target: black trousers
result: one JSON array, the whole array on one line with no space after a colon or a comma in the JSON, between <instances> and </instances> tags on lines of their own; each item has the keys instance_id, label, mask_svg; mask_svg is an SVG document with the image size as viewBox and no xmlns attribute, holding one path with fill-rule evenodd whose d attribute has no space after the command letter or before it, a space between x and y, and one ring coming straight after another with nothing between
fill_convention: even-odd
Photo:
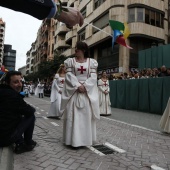
<instances>
[{"instance_id":1,"label":"black trousers","mask_svg":"<svg viewBox=\"0 0 170 170\"><path fill-rule=\"evenodd\" d=\"M35 122L35 116L34 114L31 116L27 117L23 117L19 123L16 129L12 135L11 138L10 142L11 144L14 143L18 144L21 143L25 142L27 143L31 142L33 134Z\"/></svg>"},{"instance_id":2,"label":"black trousers","mask_svg":"<svg viewBox=\"0 0 170 170\"><path fill-rule=\"evenodd\" d=\"M44 97L43 93L39 93L39 98L43 98Z\"/></svg>"}]
</instances>

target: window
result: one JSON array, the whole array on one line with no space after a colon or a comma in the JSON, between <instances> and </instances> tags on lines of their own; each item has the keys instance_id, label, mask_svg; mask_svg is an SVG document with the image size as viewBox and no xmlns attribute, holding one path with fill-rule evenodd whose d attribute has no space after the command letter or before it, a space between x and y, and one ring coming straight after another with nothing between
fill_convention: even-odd
<instances>
[{"instance_id":1,"label":"window","mask_svg":"<svg viewBox=\"0 0 170 170\"><path fill-rule=\"evenodd\" d=\"M150 17L151 15L150 20L150 24L154 26L155 26L155 12L153 11L151 11L151 13Z\"/></svg>"},{"instance_id":2,"label":"window","mask_svg":"<svg viewBox=\"0 0 170 170\"><path fill-rule=\"evenodd\" d=\"M129 22L135 22L135 8L131 8L130 10L129 8Z\"/></svg>"},{"instance_id":3,"label":"window","mask_svg":"<svg viewBox=\"0 0 170 170\"><path fill-rule=\"evenodd\" d=\"M107 13L107 14L103 16L99 19L93 23L94 26L99 28L102 29L110 24L108 23L109 17L109 13ZM93 34L99 31L98 29L94 28L93 29Z\"/></svg>"},{"instance_id":4,"label":"window","mask_svg":"<svg viewBox=\"0 0 170 170\"><path fill-rule=\"evenodd\" d=\"M142 8L130 8L129 11L128 21L131 22L142 22L155 26L163 28L164 27L163 22L164 24L164 14L162 14L159 12L153 10Z\"/></svg>"},{"instance_id":5,"label":"window","mask_svg":"<svg viewBox=\"0 0 170 170\"><path fill-rule=\"evenodd\" d=\"M107 0L94 0L94 7L95 9L99 7L100 5L106 1Z\"/></svg>"},{"instance_id":6,"label":"window","mask_svg":"<svg viewBox=\"0 0 170 170\"><path fill-rule=\"evenodd\" d=\"M83 8L81 11L82 16L85 18L86 16L86 8Z\"/></svg>"},{"instance_id":7,"label":"window","mask_svg":"<svg viewBox=\"0 0 170 170\"><path fill-rule=\"evenodd\" d=\"M144 22L144 8L138 8L136 9L137 11L137 22Z\"/></svg>"},{"instance_id":8,"label":"window","mask_svg":"<svg viewBox=\"0 0 170 170\"><path fill-rule=\"evenodd\" d=\"M145 9L145 23L150 24L150 14L149 16L150 11L147 9Z\"/></svg>"}]
</instances>

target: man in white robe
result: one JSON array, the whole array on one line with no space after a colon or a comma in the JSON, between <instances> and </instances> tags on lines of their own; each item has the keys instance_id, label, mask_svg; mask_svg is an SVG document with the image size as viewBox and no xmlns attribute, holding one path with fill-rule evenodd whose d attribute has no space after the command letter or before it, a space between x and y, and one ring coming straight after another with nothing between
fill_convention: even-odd
<instances>
[{"instance_id":1,"label":"man in white robe","mask_svg":"<svg viewBox=\"0 0 170 170\"><path fill-rule=\"evenodd\" d=\"M84 63L80 63L76 62L75 58L69 58L64 62L67 72L65 77L65 81L63 89L61 105L61 111L64 115L63 134L63 141L66 145L70 145L74 147L85 146L89 146L93 144L96 140L96 120L100 118L100 114L98 97L97 80L97 76L96 72L98 64L96 60L89 58ZM83 84L84 88L85 86L86 92L81 94L77 89Z\"/></svg>"}]
</instances>

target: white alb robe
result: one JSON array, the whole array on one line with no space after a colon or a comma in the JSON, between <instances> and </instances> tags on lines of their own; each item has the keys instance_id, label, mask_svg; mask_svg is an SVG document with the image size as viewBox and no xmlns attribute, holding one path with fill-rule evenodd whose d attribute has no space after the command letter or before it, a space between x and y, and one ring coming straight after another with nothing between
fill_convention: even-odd
<instances>
[{"instance_id":1,"label":"white alb robe","mask_svg":"<svg viewBox=\"0 0 170 170\"><path fill-rule=\"evenodd\" d=\"M101 80L103 79L99 79L98 82L98 86L99 98L100 114L100 115L104 115L108 116L106 115L111 115L111 105L109 92L108 94L103 93L106 91L110 92L109 82L108 80L106 81Z\"/></svg>"},{"instance_id":2,"label":"white alb robe","mask_svg":"<svg viewBox=\"0 0 170 170\"><path fill-rule=\"evenodd\" d=\"M159 124L162 130L167 133L170 133L170 97L167 103L167 105L163 114L160 121L160 124Z\"/></svg>"},{"instance_id":3,"label":"white alb robe","mask_svg":"<svg viewBox=\"0 0 170 170\"><path fill-rule=\"evenodd\" d=\"M64 63L67 70L66 76L65 77L65 81L63 89L61 107L61 111L64 115L63 117L64 121L63 126L63 141L66 145L70 145L74 147L85 146L89 146L93 144L96 140L96 119L100 119L100 114L98 97L97 82L97 76L96 71L98 64L96 60L88 58L86 62L80 63L76 62L75 58L68 58ZM87 93L79 93L77 90L82 83L86 89Z\"/></svg>"},{"instance_id":4,"label":"white alb robe","mask_svg":"<svg viewBox=\"0 0 170 170\"><path fill-rule=\"evenodd\" d=\"M51 104L50 109L48 113L48 117L60 117L60 112L61 98L61 94L58 92L63 90L64 80L65 82L65 77L60 77L59 74L56 74L52 84L51 90L50 101L51 99Z\"/></svg>"}]
</instances>

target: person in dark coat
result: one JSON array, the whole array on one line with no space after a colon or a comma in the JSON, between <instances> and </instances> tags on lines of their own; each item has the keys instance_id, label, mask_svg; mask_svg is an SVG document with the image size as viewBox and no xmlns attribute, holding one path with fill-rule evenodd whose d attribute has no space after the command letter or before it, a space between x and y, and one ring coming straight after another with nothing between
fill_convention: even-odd
<instances>
[{"instance_id":1,"label":"person in dark coat","mask_svg":"<svg viewBox=\"0 0 170 170\"><path fill-rule=\"evenodd\" d=\"M15 143L15 147L14 152L18 154L28 151L31 151L36 146L36 142L32 140L35 121L35 114L34 116L35 109L24 101L23 97L20 93L22 86L22 80L21 73L17 71L10 71L6 74L5 79L5 84L0 84L0 147L8 146Z\"/></svg>"}]
</instances>

